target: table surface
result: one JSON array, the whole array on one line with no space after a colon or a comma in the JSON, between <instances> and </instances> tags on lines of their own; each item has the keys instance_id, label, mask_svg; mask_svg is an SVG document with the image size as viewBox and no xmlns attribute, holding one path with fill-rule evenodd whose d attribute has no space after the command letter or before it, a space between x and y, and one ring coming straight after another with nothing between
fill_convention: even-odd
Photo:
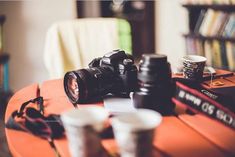
<instances>
[{"instance_id":1,"label":"table surface","mask_svg":"<svg viewBox=\"0 0 235 157\"><path fill-rule=\"evenodd\" d=\"M177 116L168 116L163 118L163 122L156 130L154 142L154 156L171 157L171 156L188 157L199 157L203 156L212 157L235 156L235 131L215 121L198 114L194 115L181 114ZM19 109L20 105L27 100L32 99L38 96L43 96L45 103L45 113L48 114L54 113L55 114L60 114L66 110L74 107L68 100L63 89L63 80L52 80L44 82L39 88L39 84L33 84L22 89L16 93L14 95L9 102L7 108L5 116L5 122L14 110ZM18 157L55 157L55 153L46 140L37 137L25 132L8 129L6 127L6 135L9 147L13 156ZM70 156L66 137L60 139L56 139L54 142L59 154L63 157L68 157ZM106 151L112 154L118 152L118 148L114 139L106 139L101 141ZM235 76L231 76L230 79L235 81ZM98 105L103 105L103 102L95 104ZM90 105L95 105L93 104L87 104ZM233 86L235 86L234 82Z\"/></svg>"}]
</instances>

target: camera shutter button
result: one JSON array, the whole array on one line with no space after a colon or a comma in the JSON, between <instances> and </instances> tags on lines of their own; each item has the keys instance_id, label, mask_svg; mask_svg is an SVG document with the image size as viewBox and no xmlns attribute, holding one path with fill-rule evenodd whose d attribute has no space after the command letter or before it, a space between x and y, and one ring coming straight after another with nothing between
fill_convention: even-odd
<instances>
[{"instance_id":1,"label":"camera shutter button","mask_svg":"<svg viewBox=\"0 0 235 157\"><path fill-rule=\"evenodd\" d=\"M133 63L134 62L130 59L124 59L123 62L124 65L132 65Z\"/></svg>"},{"instance_id":2,"label":"camera shutter button","mask_svg":"<svg viewBox=\"0 0 235 157\"><path fill-rule=\"evenodd\" d=\"M97 79L101 78L102 73L101 75L101 73L98 73L94 75Z\"/></svg>"}]
</instances>

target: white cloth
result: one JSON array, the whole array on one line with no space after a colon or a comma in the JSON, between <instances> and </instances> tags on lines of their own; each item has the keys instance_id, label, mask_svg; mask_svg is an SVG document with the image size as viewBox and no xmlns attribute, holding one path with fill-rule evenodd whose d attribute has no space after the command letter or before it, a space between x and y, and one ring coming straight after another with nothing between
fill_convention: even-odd
<instances>
[{"instance_id":1,"label":"white cloth","mask_svg":"<svg viewBox=\"0 0 235 157\"><path fill-rule=\"evenodd\" d=\"M87 67L88 63L94 58L101 57L106 53L114 49L118 49L118 19L112 18L86 18L84 19L78 19L69 21L59 22L52 25L49 29L46 36L46 40L44 52L44 59L46 67L49 73L51 79L64 77L65 72L81 68Z\"/></svg>"}]
</instances>

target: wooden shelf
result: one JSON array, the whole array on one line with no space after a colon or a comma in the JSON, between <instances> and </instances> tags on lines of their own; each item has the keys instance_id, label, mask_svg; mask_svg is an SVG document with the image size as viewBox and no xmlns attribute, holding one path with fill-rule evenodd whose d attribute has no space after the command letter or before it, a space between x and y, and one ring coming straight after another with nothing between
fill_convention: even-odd
<instances>
[{"instance_id":1,"label":"wooden shelf","mask_svg":"<svg viewBox=\"0 0 235 157\"><path fill-rule=\"evenodd\" d=\"M211 40L226 41L235 42L235 38L224 37L220 36L203 36L199 34L189 33L187 34L183 34L184 37L195 38L196 38L204 40Z\"/></svg>"},{"instance_id":2,"label":"wooden shelf","mask_svg":"<svg viewBox=\"0 0 235 157\"><path fill-rule=\"evenodd\" d=\"M6 53L2 53L1 55L0 53L0 63L4 63L8 61L10 56L8 56L10 55Z\"/></svg>"},{"instance_id":3,"label":"wooden shelf","mask_svg":"<svg viewBox=\"0 0 235 157\"><path fill-rule=\"evenodd\" d=\"M186 8L191 10L196 9L194 10L201 9L207 9L211 8L211 9L224 11L229 12L234 12L235 10L235 5L229 4L231 5L227 4L210 4L212 5L206 4L183 4L182 6Z\"/></svg>"}]
</instances>

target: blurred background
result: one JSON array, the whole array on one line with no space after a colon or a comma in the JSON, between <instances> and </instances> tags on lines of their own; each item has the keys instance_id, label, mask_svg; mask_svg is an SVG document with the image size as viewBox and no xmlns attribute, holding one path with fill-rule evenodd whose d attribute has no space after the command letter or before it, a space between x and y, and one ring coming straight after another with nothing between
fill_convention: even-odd
<instances>
[{"instance_id":1,"label":"blurred background","mask_svg":"<svg viewBox=\"0 0 235 157\"><path fill-rule=\"evenodd\" d=\"M90 1L60 0L21 0L19 1L0 1L0 20L1 24L0 45L0 56L5 56L0 58L1 65L0 68L0 107L1 112L0 131L0 156L10 156L5 139L3 117L7 102L11 95L22 88L33 83L41 83L46 80L52 79L46 67L44 59L45 52L46 38L49 29L55 22L85 18L109 17L120 18L127 20L131 28L132 53L137 62L143 53L157 53L166 54L172 66L176 66L179 60L185 53L185 43L181 34L187 31L187 11L181 5L180 0L167 0L145 1L140 0L130 1L116 0L104 1L94 0ZM49 62L53 62L53 53ZM89 36L96 38L96 33Z\"/></svg>"},{"instance_id":2,"label":"blurred background","mask_svg":"<svg viewBox=\"0 0 235 157\"><path fill-rule=\"evenodd\" d=\"M3 27L4 37L4 51L10 55L9 64L9 88L14 92L26 86L35 82L41 82L50 78L45 66L43 58L46 34L49 27L54 23L59 21L90 17L120 17L128 20L131 26L132 32L132 51L135 58L137 59L144 53L159 53L166 54L173 67L179 62L177 60L185 54L185 43L181 33L187 32L187 11L181 5L181 1L179 0L133 1L126 1L122 2L121 0L111 1L97 1L53 0L32 0L30 1L0 1L0 15L2 14L6 16L6 20Z\"/></svg>"}]
</instances>

